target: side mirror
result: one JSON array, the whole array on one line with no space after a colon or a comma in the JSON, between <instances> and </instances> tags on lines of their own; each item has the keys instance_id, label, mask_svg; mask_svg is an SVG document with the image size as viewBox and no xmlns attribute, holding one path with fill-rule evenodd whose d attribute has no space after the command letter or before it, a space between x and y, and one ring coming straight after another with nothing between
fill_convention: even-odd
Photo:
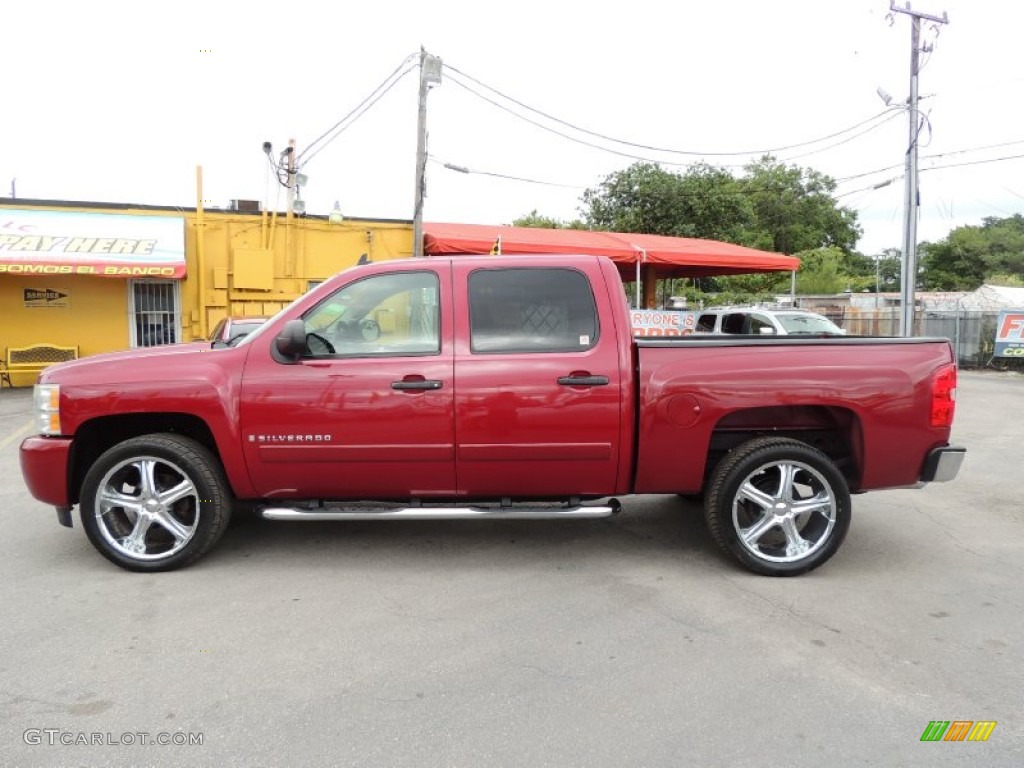
<instances>
[{"instance_id":1,"label":"side mirror","mask_svg":"<svg viewBox=\"0 0 1024 768\"><path fill-rule=\"evenodd\" d=\"M772 327L763 326L759 328L759 333L762 335L774 335L775 331Z\"/></svg>"},{"instance_id":2,"label":"side mirror","mask_svg":"<svg viewBox=\"0 0 1024 768\"><path fill-rule=\"evenodd\" d=\"M274 342L276 351L286 360L294 362L297 358L307 351L306 334L304 322L298 319L286 321Z\"/></svg>"}]
</instances>

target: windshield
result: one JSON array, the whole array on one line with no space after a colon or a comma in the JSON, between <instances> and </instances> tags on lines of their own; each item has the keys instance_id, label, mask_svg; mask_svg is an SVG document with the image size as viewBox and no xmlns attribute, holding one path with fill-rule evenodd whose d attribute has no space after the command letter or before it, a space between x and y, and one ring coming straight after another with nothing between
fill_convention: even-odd
<instances>
[{"instance_id":1,"label":"windshield","mask_svg":"<svg viewBox=\"0 0 1024 768\"><path fill-rule=\"evenodd\" d=\"M813 314L778 314L776 317L788 334L823 334L843 335L845 332L826 317Z\"/></svg>"}]
</instances>

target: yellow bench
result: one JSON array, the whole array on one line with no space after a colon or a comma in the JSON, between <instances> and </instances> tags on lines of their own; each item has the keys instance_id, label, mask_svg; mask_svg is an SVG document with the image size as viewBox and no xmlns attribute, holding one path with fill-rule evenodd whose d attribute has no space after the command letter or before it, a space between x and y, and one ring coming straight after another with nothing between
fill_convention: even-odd
<instances>
[{"instance_id":1,"label":"yellow bench","mask_svg":"<svg viewBox=\"0 0 1024 768\"><path fill-rule=\"evenodd\" d=\"M34 383L40 372L50 365L78 358L78 346L65 346L41 343L23 347L8 347L4 363L4 367L0 372L0 387L5 381L8 386L13 386L11 376L17 376L20 383L23 379L28 378L26 385Z\"/></svg>"}]
</instances>

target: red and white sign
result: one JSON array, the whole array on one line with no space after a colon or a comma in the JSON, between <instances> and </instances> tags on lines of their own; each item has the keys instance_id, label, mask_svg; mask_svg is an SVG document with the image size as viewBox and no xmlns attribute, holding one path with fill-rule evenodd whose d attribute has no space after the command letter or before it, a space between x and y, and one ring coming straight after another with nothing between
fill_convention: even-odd
<instances>
[{"instance_id":1,"label":"red and white sign","mask_svg":"<svg viewBox=\"0 0 1024 768\"><path fill-rule=\"evenodd\" d=\"M630 310L632 328L634 336L653 337L667 337L688 335L693 333L696 325L696 314L692 312L665 310Z\"/></svg>"},{"instance_id":2,"label":"red and white sign","mask_svg":"<svg viewBox=\"0 0 1024 768\"><path fill-rule=\"evenodd\" d=\"M181 278L185 276L184 220L179 216L135 215L1 207L0 212L0 274L35 276L60 275L88 275L120 278L143 277Z\"/></svg>"},{"instance_id":3,"label":"red and white sign","mask_svg":"<svg viewBox=\"0 0 1024 768\"><path fill-rule=\"evenodd\" d=\"M1001 357L1020 358L1024 357L1024 310L1003 310L998 317L995 344L994 357Z\"/></svg>"}]
</instances>

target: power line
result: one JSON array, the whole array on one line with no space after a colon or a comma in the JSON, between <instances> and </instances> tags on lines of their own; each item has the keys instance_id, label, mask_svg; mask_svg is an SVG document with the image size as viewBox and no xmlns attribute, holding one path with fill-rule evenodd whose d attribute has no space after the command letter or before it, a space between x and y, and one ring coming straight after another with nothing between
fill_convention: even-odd
<instances>
[{"instance_id":1,"label":"power line","mask_svg":"<svg viewBox=\"0 0 1024 768\"><path fill-rule=\"evenodd\" d=\"M962 154L1015 145L1024 144L1024 140L1010 141L970 148L956 150L928 155L924 155L921 159L931 160L954 155ZM838 184L891 170L895 168L903 167L903 163L900 163L866 172L840 178L835 180ZM922 172L926 170L931 169L922 169Z\"/></svg>"},{"instance_id":2,"label":"power line","mask_svg":"<svg viewBox=\"0 0 1024 768\"><path fill-rule=\"evenodd\" d=\"M320 151L334 140L341 133L349 127L413 69L415 65L410 66L419 54L409 54L390 75L375 88L373 92L330 128L310 143L306 147L296 158L297 162L303 160L307 163ZM330 138L318 148L313 148L330 135Z\"/></svg>"},{"instance_id":3,"label":"power line","mask_svg":"<svg viewBox=\"0 0 1024 768\"><path fill-rule=\"evenodd\" d=\"M855 130L899 108L895 107L883 111L852 126L820 138L775 148L744 150L746 151L713 152L671 149L631 142L606 135L573 124L530 106L492 87L448 64L444 64L445 68L471 81L493 93L533 113L578 132L618 144L635 148L664 153L693 156L719 156L723 157L765 154L773 154L794 149L798 149L827 141ZM468 88L471 92L497 106L495 102Z\"/></svg>"},{"instance_id":4,"label":"power line","mask_svg":"<svg viewBox=\"0 0 1024 768\"><path fill-rule=\"evenodd\" d=\"M450 170L460 173L490 176L510 180L578 190L586 190L600 186L603 182L598 182L592 187L575 184L567 184L535 179L526 178L492 171L473 169L443 160L434 156L428 156L429 160ZM740 183L728 190L713 189L690 192L675 192L676 197L691 199L730 199L736 195L758 195L772 192L762 186L749 186L744 184L751 179L747 177L733 177L732 181ZM816 194L825 194L835 199L839 197L851 195L860 191L871 190L876 187L867 187L862 190L855 190L839 195L834 195L829 192L821 192Z\"/></svg>"},{"instance_id":5,"label":"power line","mask_svg":"<svg viewBox=\"0 0 1024 768\"><path fill-rule=\"evenodd\" d=\"M570 189L587 190L591 186L576 184L567 184L556 182L522 177L490 171L475 169L442 160L434 156L429 156L427 160L459 173L490 176L510 180ZM690 198L728 198L735 194L758 194L766 191L761 187L746 187L742 185L727 192L715 189L696 192L683 193L679 196ZM869 193L903 179L902 174L876 184L836 194L830 193L831 197L836 200L865 192ZM735 181L745 182L745 177L741 177ZM935 169L922 169L923 172ZM599 182L592 186L600 186ZM856 203L850 203L855 207Z\"/></svg>"},{"instance_id":6,"label":"power line","mask_svg":"<svg viewBox=\"0 0 1024 768\"><path fill-rule=\"evenodd\" d=\"M466 167L443 161L431 155L427 159L457 173L467 174L480 175L534 184L578 190L586 190L588 187L581 185L573 185L528 178L488 171L473 169Z\"/></svg>"},{"instance_id":7,"label":"power line","mask_svg":"<svg viewBox=\"0 0 1024 768\"><path fill-rule=\"evenodd\" d=\"M1024 154L1017 154L1008 156L956 163L930 167L921 169L922 172L951 168L978 165L1024 158Z\"/></svg>"},{"instance_id":8,"label":"power line","mask_svg":"<svg viewBox=\"0 0 1024 768\"><path fill-rule=\"evenodd\" d=\"M903 179L905 175L901 175L890 178L873 185L852 190L834 195L834 199L838 200L838 199L863 192L869 192L883 188L895 182Z\"/></svg>"},{"instance_id":9,"label":"power line","mask_svg":"<svg viewBox=\"0 0 1024 768\"><path fill-rule=\"evenodd\" d=\"M676 162L618 150L597 144L571 135L551 127L520 113L481 93L449 72L449 80L473 95L514 116L515 117L543 130L575 143L628 159L676 167L692 167L693 162ZM858 134L858 136L879 127L889 121L890 116ZM818 152L828 150L846 143L856 136L830 146L821 148ZM888 114L888 110L871 119L875 121ZM729 168L738 166L719 165L718 168ZM800 156L806 156L817 152L810 152ZM780 162L789 162L783 158Z\"/></svg>"},{"instance_id":10,"label":"power line","mask_svg":"<svg viewBox=\"0 0 1024 768\"><path fill-rule=\"evenodd\" d=\"M899 113L892 113L885 119L865 129L834 144L811 151L781 159L780 162L788 163L794 160L818 154L837 147L842 146L878 128L899 116Z\"/></svg>"},{"instance_id":11,"label":"power line","mask_svg":"<svg viewBox=\"0 0 1024 768\"><path fill-rule=\"evenodd\" d=\"M648 162L657 162L678 167L685 167L693 164L687 163L654 160L648 157L612 149L569 135L519 113L479 92L449 73L449 80L470 93L500 109L514 116L543 130L575 143L590 147L598 150L629 159Z\"/></svg>"},{"instance_id":12,"label":"power line","mask_svg":"<svg viewBox=\"0 0 1024 768\"><path fill-rule=\"evenodd\" d=\"M1024 154L1019 154L987 159L948 164L919 169L919 173L924 173L938 170L999 162L1024 158ZM870 186L860 188L844 192L834 195L835 200L862 192L867 192L880 189L904 178L904 175L901 174Z\"/></svg>"}]
</instances>

